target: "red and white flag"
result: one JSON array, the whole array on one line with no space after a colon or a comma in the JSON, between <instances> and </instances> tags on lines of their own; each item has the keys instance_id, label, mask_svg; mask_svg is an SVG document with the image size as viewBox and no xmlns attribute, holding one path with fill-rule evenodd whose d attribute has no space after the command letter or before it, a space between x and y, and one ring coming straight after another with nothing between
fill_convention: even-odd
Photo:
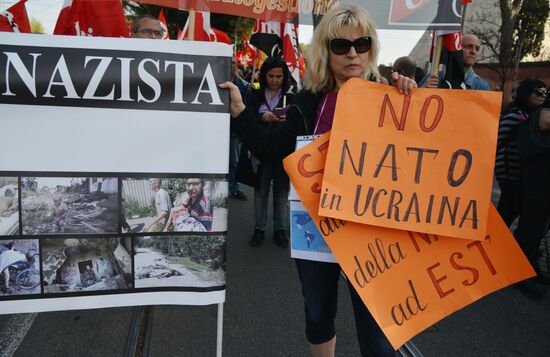
<instances>
[{"instance_id":1,"label":"red and white flag","mask_svg":"<svg viewBox=\"0 0 550 357\"><path fill-rule=\"evenodd\" d=\"M213 35L213 32L210 25L210 12L195 11L195 20L194 29L189 29L190 18L188 17L186 22L182 31L181 37L177 38L180 40L190 40L190 31L193 31L193 41L210 41L210 36Z\"/></svg>"},{"instance_id":2,"label":"red and white flag","mask_svg":"<svg viewBox=\"0 0 550 357\"><path fill-rule=\"evenodd\" d=\"M160 24L164 31L162 38L162 39L167 40L169 40L170 39L168 31L167 23L163 12L163 10L162 8L159 14L158 20Z\"/></svg>"},{"instance_id":3,"label":"red and white flag","mask_svg":"<svg viewBox=\"0 0 550 357\"><path fill-rule=\"evenodd\" d=\"M219 42L228 44L232 45L232 42L228 34L224 32L213 27L211 27L213 34L210 35L210 41L215 42Z\"/></svg>"},{"instance_id":4,"label":"red and white flag","mask_svg":"<svg viewBox=\"0 0 550 357\"><path fill-rule=\"evenodd\" d=\"M195 25L193 33L195 41L201 41L220 42L230 44L232 44L228 34L220 30L211 27L210 22L210 12L195 11ZM189 40L189 16L186 23L184 26L183 30L179 31L178 36L178 40Z\"/></svg>"},{"instance_id":5,"label":"red and white flag","mask_svg":"<svg viewBox=\"0 0 550 357\"><path fill-rule=\"evenodd\" d=\"M110 37L129 37L128 30L121 1L119 0L89 1L83 0L65 0L54 30L55 35L97 36Z\"/></svg>"},{"instance_id":6,"label":"red and white flag","mask_svg":"<svg viewBox=\"0 0 550 357\"><path fill-rule=\"evenodd\" d=\"M291 74L297 85L298 89L302 88L301 87L300 74L300 55L298 39L298 24L294 24L289 22L285 24L283 42L283 58L287 64L289 68Z\"/></svg>"},{"instance_id":7,"label":"red and white flag","mask_svg":"<svg viewBox=\"0 0 550 357\"><path fill-rule=\"evenodd\" d=\"M30 33L31 31L29 20L25 5L26 0L21 0L6 10L0 13L0 31L11 32Z\"/></svg>"}]
</instances>

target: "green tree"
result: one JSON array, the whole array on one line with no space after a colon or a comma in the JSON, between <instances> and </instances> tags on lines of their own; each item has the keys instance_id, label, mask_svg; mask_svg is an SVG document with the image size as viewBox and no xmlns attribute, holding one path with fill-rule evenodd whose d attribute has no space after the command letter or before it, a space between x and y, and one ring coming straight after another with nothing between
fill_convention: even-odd
<instances>
[{"instance_id":1,"label":"green tree","mask_svg":"<svg viewBox=\"0 0 550 357\"><path fill-rule=\"evenodd\" d=\"M30 21L31 32L33 33L44 34L45 32L45 30L42 24L39 20L35 18L31 18Z\"/></svg>"},{"instance_id":2,"label":"green tree","mask_svg":"<svg viewBox=\"0 0 550 357\"><path fill-rule=\"evenodd\" d=\"M495 11L482 12L473 18L472 33L478 36L483 47L488 50L489 67L498 74L503 89L515 72L516 67L526 55L538 56L542 48L544 37L545 24L549 15L550 5L548 0L498 0L495 4ZM500 22L495 14L501 14Z\"/></svg>"}]
</instances>

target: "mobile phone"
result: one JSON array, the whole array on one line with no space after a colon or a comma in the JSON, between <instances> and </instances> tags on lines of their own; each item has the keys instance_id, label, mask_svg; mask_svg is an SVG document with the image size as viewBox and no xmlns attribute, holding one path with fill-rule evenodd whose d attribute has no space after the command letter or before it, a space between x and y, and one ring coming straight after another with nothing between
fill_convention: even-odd
<instances>
[{"instance_id":1,"label":"mobile phone","mask_svg":"<svg viewBox=\"0 0 550 357\"><path fill-rule=\"evenodd\" d=\"M273 113L275 115L279 117L284 116L286 115L287 107L284 107L280 108L274 108Z\"/></svg>"}]
</instances>

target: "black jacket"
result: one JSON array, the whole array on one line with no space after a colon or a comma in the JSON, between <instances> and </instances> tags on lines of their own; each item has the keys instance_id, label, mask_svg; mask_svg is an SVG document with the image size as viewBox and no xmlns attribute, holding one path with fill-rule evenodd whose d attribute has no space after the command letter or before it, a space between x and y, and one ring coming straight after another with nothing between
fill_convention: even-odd
<instances>
[{"instance_id":1,"label":"black jacket","mask_svg":"<svg viewBox=\"0 0 550 357\"><path fill-rule=\"evenodd\" d=\"M315 123L315 118L317 107L322 97L322 94L315 94L309 91L304 90L296 95L293 99L293 102L287 112L286 120L277 126L269 127L262 125L258 122L258 108L247 107L237 118L231 118L231 129L247 146L252 153L261 161L274 161L282 159L294 151L297 136L312 134Z\"/></svg>"}]
</instances>

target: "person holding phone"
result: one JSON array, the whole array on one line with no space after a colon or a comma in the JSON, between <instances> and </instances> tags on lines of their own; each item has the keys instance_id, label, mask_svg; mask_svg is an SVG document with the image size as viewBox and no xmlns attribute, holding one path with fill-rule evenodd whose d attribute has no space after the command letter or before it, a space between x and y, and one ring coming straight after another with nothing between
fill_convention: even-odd
<instances>
[{"instance_id":1,"label":"person holding phone","mask_svg":"<svg viewBox=\"0 0 550 357\"><path fill-rule=\"evenodd\" d=\"M255 187L254 208L254 232L249 244L254 247L260 246L265 237L265 228L267 221L267 206L272 181L273 183L273 238L276 244L282 247L288 247L288 236L286 232L287 200L289 185L289 179L284 169L281 159L270 161L261 160L259 167L260 182L259 187ZM290 85L290 73L284 60L279 57L270 57L265 61L260 69L259 80L260 88L252 91L248 97L247 104L257 115L257 120L264 126L274 130L286 120L286 108L291 104L294 95L289 91Z\"/></svg>"}]
</instances>

